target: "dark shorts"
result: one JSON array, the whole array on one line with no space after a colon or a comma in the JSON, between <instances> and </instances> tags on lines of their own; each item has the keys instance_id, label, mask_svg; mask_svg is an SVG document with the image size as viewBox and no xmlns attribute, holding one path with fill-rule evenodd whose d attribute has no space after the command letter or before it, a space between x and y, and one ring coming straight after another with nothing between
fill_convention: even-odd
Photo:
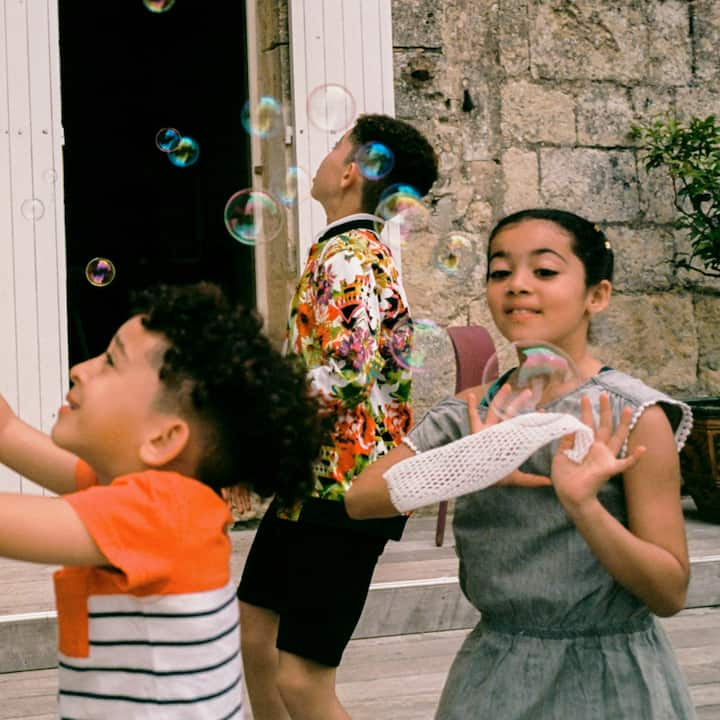
<instances>
[{"instance_id":1,"label":"dark shorts","mask_svg":"<svg viewBox=\"0 0 720 720\"><path fill-rule=\"evenodd\" d=\"M361 615L375 567L388 540L349 529L278 519L271 505L262 519L247 557L237 593L239 600L252 605L272 610L279 615L277 648L330 667L337 667Z\"/></svg>"}]
</instances>

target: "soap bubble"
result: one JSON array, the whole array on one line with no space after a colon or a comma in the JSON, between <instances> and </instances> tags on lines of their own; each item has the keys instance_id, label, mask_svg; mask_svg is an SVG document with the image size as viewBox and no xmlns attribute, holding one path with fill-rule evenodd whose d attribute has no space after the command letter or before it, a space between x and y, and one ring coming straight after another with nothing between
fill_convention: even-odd
<instances>
[{"instance_id":1,"label":"soap bubble","mask_svg":"<svg viewBox=\"0 0 720 720\"><path fill-rule=\"evenodd\" d=\"M432 320L427 318L412 320L408 318L398 323L393 331L390 342L390 353L400 367L417 371L423 371L430 360L441 356L445 348L445 330Z\"/></svg>"},{"instance_id":2,"label":"soap bubble","mask_svg":"<svg viewBox=\"0 0 720 720\"><path fill-rule=\"evenodd\" d=\"M246 189L238 192L231 196L225 205L224 219L227 230L233 238L244 244L253 245L261 241L267 241L275 237L280 231L283 225L284 211L276 199L267 192Z\"/></svg>"},{"instance_id":3,"label":"soap bubble","mask_svg":"<svg viewBox=\"0 0 720 720\"><path fill-rule=\"evenodd\" d=\"M427 227L429 215L429 211L423 202L420 193L413 186L402 184L395 184L387 188L380 197L379 202L374 214L384 222L376 222L376 230L381 233L385 224L391 224L398 233L401 241L405 242L412 233Z\"/></svg>"},{"instance_id":4,"label":"soap bubble","mask_svg":"<svg viewBox=\"0 0 720 720\"><path fill-rule=\"evenodd\" d=\"M28 220L36 221L42 218L45 210L44 205L39 199L31 198L22 202L21 207L21 214Z\"/></svg>"},{"instance_id":5,"label":"soap bubble","mask_svg":"<svg viewBox=\"0 0 720 720\"><path fill-rule=\"evenodd\" d=\"M489 359L484 370L483 384L489 383L512 367L517 368L504 385L510 386L510 392L501 399L491 400L491 406L499 417L508 419L517 415L533 412L555 401L578 387L582 382L581 376L574 362L564 351L549 343L542 341L519 341L511 344L515 352L509 355L510 359L509 363L503 363L496 353Z\"/></svg>"},{"instance_id":6,"label":"soap bubble","mask_svg":"<svg viewBox=\"0 0 720 720\"><path fill-rule=\"evenodd\" d=\"M167 11L172 8L175 3L175 0L143 0L143 3L146 9L155 14L163 13Z\"/></svg>"},{"instance_id":7,"label":"soap bubble","mask_svg":"<svg viewBox=\"0 0 720 720\"><path fill-rule=\"evenodd\" d=\"M327 84L315 88L308 97L307 105L309 121L317 128L324 131L334 133L346 130L353 124L356 113L356 104L352 95L344 86L337 84Z\"/></svg>"},{"instance_id":8,"label":"soap bubble","mask_svg":"<svg viewBox=\"0 0 720 720\"><path fill-rule=\"evenodd\" d=\"M290 166L286 171L283 176L271 184L271 190L285 206L290 207L310 197L311 183L308 173L300 167L294 166Z\"/></svg>"},{"instance_id":9,"label":"soap bubble","mask_svg":"<svg viewBox=\"0 0 720 720\"><path fill-rule=\"evenodd\" d=\"M180 133L175 128L162 128L156 135L156 146L163 152L170 152L176 149L180 144L182 137Z\"/></svg>"},{"instance_id":10,"label":"soap bubble","mask_svg":"<svg viewBox=\"0 0 720 720\"><path fill-rule=\"evenodd\" d=\"M392 171L394 164L394 154L388 147L379 142L372 141L364 144L357 151L355 155L355 160L362 175L367 179L372 181L381 179L385 177Z\"/></svg>"},{"instance_id":11,"label":"soap bubble","mask_svg":"<svg viewBox=\"0 0 720 720\"><path fill-rule=\"evenodd\" d=\"M278 134L283 127L282 105L274 98L270 96L262 96L253 109L249 100L244 104L241 115L241 121L247 133L261 138L267 138Z\"/></svg>"},{"instance_id":12,"label":"soap bubble","mask_svg":"<svg viewBox=\"0 0 720 720\"><path fill-rule=\"evenodd\" d=\"M115 279L116 271L114 264L106 258L96 257L87 263L85 271L86 278L94 287L103 287L108 285Z\"/></svg>"},{"instance_id":13,"label":"soap bubble","mask_svg":"<svg viewBox=\"0 0 720 720\"><path fill-rule=\"evenodd\" d=\"M439 239L433 251L433 265L447 275L454 277L465 277L471 273L477 263L477 257L473 241L462 233L454 231L448 233Z\"/></svg>"},{"instance_id":14,"label":"soap bubble","mask_svg":"<svg viewBox=\"0 0 720 720\"><path fill-rule=\"evenodd\" d=\"M199 146L196 140L188 136L183 136L180 141L174 149L166 154L172 164L178 167L187 167L193 165L197 162L199 155Z\"/></svg>"}]
</instances>

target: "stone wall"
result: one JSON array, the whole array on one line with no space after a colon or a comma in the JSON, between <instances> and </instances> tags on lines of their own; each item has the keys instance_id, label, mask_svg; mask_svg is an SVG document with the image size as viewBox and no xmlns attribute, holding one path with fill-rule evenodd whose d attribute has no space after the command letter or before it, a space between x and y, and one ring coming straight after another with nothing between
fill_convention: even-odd
<instances>
[{"instance_id":1,"label":"stone wall","mask_svg":"<svg viewBox=\"0 0 720 720\"><path fill-rule=\"evenodd\" d=\"M673 227L672 187L659 170L648 177L629 134L630 125L667 109L704 116L720 110L720 4L712 0L630 0L621 3L602 0L392 0L396 114L422 128L439 151L441 176L432 193L429 230L411 239L413 246L403 257L405 283L415 317L431 319L443 328L451 324L481 323L493 330L484 301L485 241L492 224L504 214L528 206L553 206L574 211L600 224L616 249L616 274L612 306L593 328L595 351L607 364L635 373L657 387L680 395L720 394L720 282L674 269L669 261L687 242ZM441 338L445 353L416 375L415 395L418 413L454 389L454 367L449 342ZM463 231L473 242L477 260L471 271L451 276L433 266L433 250L439 238L451 230ZM278 55L287 38L285 1L263 0L260 5L273 6L275 43L265 45ZM502 352L503 341L494 335Z\"/></svg>"}]
</instances>

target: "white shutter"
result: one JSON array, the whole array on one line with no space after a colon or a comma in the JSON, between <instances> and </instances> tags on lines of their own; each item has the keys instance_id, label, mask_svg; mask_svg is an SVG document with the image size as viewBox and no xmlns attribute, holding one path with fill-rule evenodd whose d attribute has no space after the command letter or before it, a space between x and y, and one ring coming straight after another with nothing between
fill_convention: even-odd
<instances>
[{"instance_id":1,"label":"white shutter","mask_svg":"<svg viewBox=\"0 0 720 720\"><path fill-rule=\"evenodd\" d=\"M356 114L380 112L394 117L393 62L391 0L290 0L290 38L292 69L292 91L295 123L294 136L297 165L307 171L311 179L320 162L347 128L337 132L326 132L309 122L307 100L312 91L321 86L336 84L343 86L354 99ZM327 224L321 204L310 198L298 207L299 248L298 253L299 273L303 268L307 254L315 236ZM400 261L399 242L385 238L392 248L399 267Z\"/></svg>"},{"instance_id":2,"label":"white shutter","mask_svg":"<svg viewBox=\"0 0 720 720\"><path fill-rule=\"evenodd\" d=\"M64 217L62 186L62 132L60 110L59 60L57 3L51 0L1 0L4 9L0 14L0 44L5 50L0 61L0 391L21 418L47 432L53 424L67 386L67 338L65 270ZM39 493L40 488L0 466L0 490Z\"/></svg>"}]
</instances>

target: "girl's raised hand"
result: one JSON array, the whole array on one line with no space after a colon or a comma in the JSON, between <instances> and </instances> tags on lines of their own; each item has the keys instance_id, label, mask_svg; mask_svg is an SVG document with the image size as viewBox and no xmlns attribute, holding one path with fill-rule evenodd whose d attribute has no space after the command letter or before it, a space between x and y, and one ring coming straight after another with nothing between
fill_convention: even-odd
<instances>
[{"instance_id":1,"label":"girl's raised hand","mask_svg":"<svg viewBox=\"0 0 720 720\"><path fill-rule=\"evenodd\" d=\"M498 392L489 408L484 421L480 418L477 407L477 398L473 391L467 394L467 407L470 430L473 433L481 431L496 424L503 420L495 413L494 407L496 400L500 402L502 407L507 408L506 402L511 391L510 387L505 385ZM523 472L519 470L515 470L495 484L499 486L544 487L552 484L551 479L545 476Z\"/></svg>"},{"instance_id":2,"label":"girl's raised hand","mask_svg":"<svg viewBox=\"0 0 720 720\"><path fill-rule=\"evenodd\" d=\"M611 405L606 394L601 394L599 399L600 407L599 421L596 429L590 399L584 395L581 401L581 421L592 429L595 435L595 440L582 462L576 463L564 453L573 447L574 435L569 435L562 438L552 463L551 472L552 481L559 499L566 509L580 508L589 502L594 501L600 489L611 477L621 474L634 465L645 451L644 445L634 448L630 454L623 459L617 458L629 433L632 416L632 409L628 407L624 408L617 426L613 429Z\"/></svg>"}]
</instances>

